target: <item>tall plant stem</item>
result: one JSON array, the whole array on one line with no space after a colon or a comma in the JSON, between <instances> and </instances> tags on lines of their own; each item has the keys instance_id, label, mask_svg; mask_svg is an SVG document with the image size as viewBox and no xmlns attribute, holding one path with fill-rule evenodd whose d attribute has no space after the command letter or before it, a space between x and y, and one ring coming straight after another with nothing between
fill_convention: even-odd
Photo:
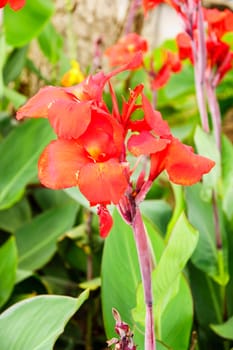
<instances>
[{"instance_id":1,"label":"tall plant stem","mask_svg":"<svg viewBox=\"0 0 233 350\"><path fill-rule=\"evenodd\" d=\"M127 18L124 30L124 33L125 35L130 33L132 30L132 28L136 12L141 5L141 0L132 0L132 2L131 2Z\"/></svg>"},{"instance_id":2,"label":"tall plant stem","mask_svg":"<svg viewBox=\"0 0 233 350\"><path fill-rule=\"evenodd\" d=\"M202 127L205 132L209 133L210 129L209 128L208 116L205 95L205 80L206 58L205 35L204 26L204 22L202 9L200 0L199 2L198 0L196 12L197 16L198 36L198 45L196 42L193 35L193 40L192 44L194 61L194 74L196 90L197 101L201 119Z\"/></svg>"},{"instance_id":3,"label":"tall plant stem","mask_svg":"<svg viewBox=\"0 0 233 350\"><path fill-rule=\"evenodd\" d=\"M134 218L132 222L132 226L134 234L136 245L138 255L143 287L144 291L144 296L146 307L145 332L145 337L144 350L156 350L155 332L154 328L153 311L152 281L151 282L152 263L151 254L147 236L140 211L137 206Z\"/></svg>"},{"instance_id":4,"label":"tall plant stem","mask_svg":"<svg viewBox=\"0 0 233 350\"><path fill-rule=\"evenodd\" d=\"M207 89L208 103L211 115L211 117L213 125L214 133L216 144L221 155L221 115L218 101L217 100L215 88L209 83L206 84Z\"/></svg>"}]
</instances>

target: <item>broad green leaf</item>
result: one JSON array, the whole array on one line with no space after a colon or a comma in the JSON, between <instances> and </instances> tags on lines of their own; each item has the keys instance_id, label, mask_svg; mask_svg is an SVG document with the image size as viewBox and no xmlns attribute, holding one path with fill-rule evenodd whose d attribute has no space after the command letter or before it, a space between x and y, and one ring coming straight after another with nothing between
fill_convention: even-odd
<instances>
[{"instance_id":1,"label":"broad green leaf","mask_svg":"<svg viewBox=\"0 0 233 350\"><path fill-rule=\"evenodd\" d=\"M67 195L65 191L61 190L57 190L55 191L51 189L45 188L39 188L34 190L33 195L41 209L44 210L59 206L66 204L71 204L73 203L76 207L77 205L76 201L72 199L69 195Z\"/></svg>"},{"instance_id":2,"label":"broad green leaf","mask_svg":"<svg viewBox=\"0 0 233 350\"><path fill-rule=\"evenodd\" d=\"M231 142L225 137L223 137L222 140L222 169L223 175L222 173L223 179L223 209L226 215L229 220L233 217L233 208L232 204L233 192L233 147Z\"/></svg>"},{"instance_id":3,"label":"broad green leaf","mask_svg":"<svg viewBox=\"0 0 233 350\"><path fill-rule=\"evenodd\" d=\"M54 6L52 1L50 0L45 1L41 0L34 0L32 1L26 1L26 5L19 11L12 11L9 6L4 9L4 18L3 22L6 36L7 43L15 47L20 47L25 45L31 41L31 40L39 35L43 28L48 22L54 11Z\"/></svg>"},{"instance_id":4,"label":"broad green leaf","mask_svg":"<svg viewBox=\"0 0 233 350\"><path fill-rule=\"evenodd\" d=\"M102 284L101 288L102 292L102 303L105 328L108 338L116 336L114 333L114 320L112 316L112 307L116 308L119 312L123 320L129 324L132 329L134 323L131 314L131 310L136 306L136 290L141 280L135 243L131 227L125 223L118 213L115 211L113 216L114 220L114 226L105 242L102 264ZM147 220L145 223L146 227L156 259L159 260L163 249L163 243L161 238L152 225ZM143 335L134 328L135 338L137 340L137 344L143 344Z\"/></svg>"},{"instance_id":5,"label":"broad green leaf","mask_svg":"<svg viewBox=\"0 0 233 350\"><path fill-rule=\"evenodd\" d=\"M0 145L0 149L1 169L5 170L0 172L0 209L5 209L9 207L18 200L20 199L27 183L33 179L37 174L37 163L39 156L44 148L54 136L54 134L47 120L41 119L35 119L23 123L13 130L8 136Z\"/></svg>"},{"instance_id":6,"label":"broad green leaf","mask_svg":"<svg viewBox=\"0 0 233 350\"><path fill-rule=\"evenodd\" d=\"M189 348L190 336L193 323L193 301L191 291L186 280L183 275L180 280L180 285L176 295L171 299L163 313L161 321L161 337L163 342L169 345L169 348L175 350L186 350Z\"/></svg>"},{"instance_id":7,"label":"broad green leaf","mask_svg":"<svg viewBox=\"0 0 233 350\"><path fill-rule=\"evenodd\" d=\"M1 314L0 319L0 346L1 350L52 350L55 342L59 336L63 331L65 326L68 321L80 307L88 297L89 292L86 289L77 299L65 296L49 295L42 295L27 299L14 305Z\"/></svg>"},{"instance_id":8,"label":"broad green leaf","mask_svg":"<svg viewBox=\"0 0 233 350\"><path fill-rule=\"evenodd\" d=\"M182 71L178 73L172 75L170 79L164 88L164 91L166 95L169 99L173 99L192 93L194 93L194 87L193 68L189 65L184 65Z\"/></svg>"},{"instance_id":9,"label":"broad green leaf","mask_svg":"<svg viewBox=\"0 0 233 350\"><path fill-rule=\"evenodd\" d=\"M7 209L3 210L0 211L0 229L3 229L4 231L14 233L16 229L17 229L22 225L29 221L31 218L31 209L29 203L26 199L22 199L22 200L15 204L14 206Z\"/></svg>"},{"instance_id":10,"label":"broad green leaf","mask_svg":"<svg viewBox=\"0 0 233 350\"><path fill-rule=\"evenodd\" d=\"M210 203L203 201L201 196L202 190L202 184L198 184L185 189L187 202L188 217L191 223L199 232L199 238L198 243L191 260L192 260L193 264L213 278L221 284L225 286L229 278L227 268L228 251L225 237L226 235L223 223L223 217L220 206L218 206L219 219L220 223L223 243L223 251L217 252L216 243L214 219L214 215L212 203Z\"/></svg>"},{"instance_id":11,"label":"broad green leaf","mask_svg":"<svg viewBox=\"0 0 233 350\"><path fill-rule=\"evenodd\" d=\"M63 235L65 231L71 228L74 223L77 212L77 206L73 205L61 205L61 206L47 211L39 215L30 222L19 228L15 233L19 257L19 269L32 271L41 267L48 262L56 250L56 243L59 237Z\"/></svg>"},{"instance_id":12,"label":"broad green leaf","mask_svg":"<svg viewBox=\"0 0 233 350\"><path fill-rule=\"evenodd\" d=\"M197 126L194 137L195 144L197 148L199 154L215 161L215 165L208 174L204 175L203 180L204 185L202 190L203 194L202 195L207 198L210 199L212 195L212 189L216 190L218 185L219 185L221 174L220 152L217 148L215 140L213 135L208 134L202 130L199 126Z\"/></svg>"},{"instance_id":13,"label":"broad green leaf","mask_svg":"<svg viewBox=\"0 0 233 350\"><path fill-rule=\"evenodd\" d=\"M188 270L188 274L191 287L192 291L193 298L195 302L195 319L198 326L198 341L200 349L223 349L219 342L219 338L211 331L210 326L211 323L222 323L222 311L225 306L225 301L222 301L222 287L218 284L204 272L197 268L191 263L189 263ZM231 294L231 300L232 298L232 292Z\"/></svg>"},{"instance_id":14,"label":"broad green leaf","mask_svg":"<svg viewBox=\"0 0 233 350\"><path fill-rule=\"evenodd\" d=\"M198 231L191 226L186 217L184 213L181 213L171 233L166 247L156 268L152 273L153 277L153 293L155 300L155 306L160 304L166 296L167 290L168 292L173 283L177 284L177 279L184 268L187 262L190 258L197 244L198 240Z\"/></svg>"},{"instance_id":15,"label":"broad green leaf","mask_svg":"<svg viewBox=\"0 0 233 350\"><path fill-rule=\"evenodd\" d=\"M10 82L16 80L17 78L20 74L21 73L26 61L26 57L28 49L28 46L25 46L21 48L15 48L11 53L6 62L4 66L3 73L4 81L6 85Z\"/></svg>"},{"instance_id":16,"label":"broad green leaf","mask_svg":"<svg viewBox=\"0 0 233 350\"><path fill-rule=\"evenodd\" d=\"M221 324L213 324L210 326L212 330L220 336L227 339L232 340L233 340L233 317L230 317L225 323Z\"/></svg>"},{"instance_id":17,"label":"broad green leaf","mask_svg":"<svg viewBox=\"0 0 233 350\"><path fill-rule=\"evenodd\" d=\"M51 23L48 23L39 36L38 39L40 47L44 54L49 60L52 64L55 64L59 59L62 53L63 41L63 37L59 34Z\"/></svg>"},{"instance_id":18,"label":"broad green leaf","mask_svg":"<svg viewBox=\"0 0 233 350\"><path fill-rule=\"evenodd\" d=\"M0 306L1 306L6 302L10 295L13 289L15 281L16 274L17 260L17 251L14 237L10 237L0 248L0 302Z\"/></svg>"}]
</instances>

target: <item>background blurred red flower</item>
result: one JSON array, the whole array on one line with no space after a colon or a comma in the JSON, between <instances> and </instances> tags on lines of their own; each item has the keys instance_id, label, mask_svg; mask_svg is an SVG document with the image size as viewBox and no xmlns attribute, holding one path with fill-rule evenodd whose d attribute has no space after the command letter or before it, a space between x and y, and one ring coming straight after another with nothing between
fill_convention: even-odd
<instances>
[{"instance_id":1,"label":"background blurred red flower","mask_svg":"<svg viewBox=\"0 0 233 350\"><path fill-rule=\"evenodd\" d=\"M105 55L108 56L110 66L116 66L120 65L125 64L131 60L137 52L141 52L145 53L148 49L148 45L146 40L139 35L135 33L130 33L125 36L119 39L119 40L116 44L109 48L105 51Z\"/></svg>"},{"instance_id":2,"label":"background blurred red flower","mask_svg":"<svg viewBox=\"0 0 233 350\"><path fill-rule=\"evenodd\" d=\"M2 8L8 4L9 4L9 5L12 9L16 11L22 8L25 4L26 0L0 0L0 8Z\"/></svg>"}]
</instances>

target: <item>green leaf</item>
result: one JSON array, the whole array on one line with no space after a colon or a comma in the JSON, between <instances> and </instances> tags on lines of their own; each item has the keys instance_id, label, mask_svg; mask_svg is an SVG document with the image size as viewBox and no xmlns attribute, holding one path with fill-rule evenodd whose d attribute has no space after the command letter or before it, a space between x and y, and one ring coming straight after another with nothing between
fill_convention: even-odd
<instances>
[{"instance_id":1,"label":"green leaf","mask_svg":"<svg viewBox=\"0 0 233 350\"><path fill-rule=\"evenodd\" d=\"M39 188L34 190L33 194L37 202L42 210L46 210L55 207L59 206L66 204L72 204L72 202L74 206L78 206L77 205L76 201L66 194L66 192L62 190L57 190L55 191L51 189L45 188Z\"/></svg>"},{"instance_id":2,"label":"green leaf","mask_svg":"<svg viewBox=\"0 0 233 350\"><path fill-rule=\"evenodd\" d=\"M161 321L161 336L164 343L168 344L170 349L177 350L187 350L189 347L190 337L193 321L193 301L191 291L186 280L184 276L181 276L179 288L176 295L171 299L163 313Z\"/></svg>"},{"instance_id":3,"label":"green leaf","mask_svg":"<svg viewBox=\"0 0 233 350\"><path fill-rule=\"evenodd\" d=\"M203 183L204 185L202 191L202 195L207 198L210 199L212 195L212 189L216 189L219 184L221 175L221 171L220 154L219 150L217 148L215 140L213 135L208 134L202 130L199 126L197 126L194 137L195 144L197 148L199 154L215 161L215 165L211 171L203 177Z\"/></svg>"},{"instance_id":4,"label":"green leaf","mask_svg":"<svg viewBox=\"0 0 233 350\"><path fill-rule=\"evenodd\" d=\"M59 59L62 53L63 41L63 37L59 34L51 23L48 23L39 36L38 39L40 47L44 54L49 60L52 64L56 64Z\"/></svg>"},{"instance_id":5,"label":"green leaf","mask_svg":"<svg viewBox=\"0 0 233 350\"><path fill-rule=\"evenodd\" d=\"M222 173L223 179L223 209L226 215L229 220L233 217L233 208L232 204L233 192L233 147L231 142L225 137L223 137L222 140L222 169L223 175Z\"/></svg>"},{"instance_id":6,"label":"green leaf","mask_svg":"<svg viewBox=\"0 0 233 350\"><path fill-rule=\"evenodd\" d=\"M232 340L233 340L233 315L232 317L228 319L225 323L221 324L213 324L210 326L212 330L220 336L227 339Z\"/></svg>"},{"instance_id":7,"label":"green leaf","mask_svg":"<svg viewBox=\"0 0 233 350\"><path fill-rule=\"evenodd\" d=\"M17 251L14 237L11 237L0 248L0 282L1 280L0 289L0 306L1 306L6 302L10 295L13 289L15 281L16 274L17 260Z\"/></svg>"},{"instance_id":8,"label":"green leaf","mask_svg":"<svg viewBox=\"0 0 233 350\"><path fill-rule=\"evenodd\" d=\"M194 93L194 87L193 68L189 65L184 65L182 71L179 73L173 74L168 82L164 88L164 91L168 99L173 99L192 93Z\"/></svg>"},{"instance_id":9,"label":"green leaf","mask_svg":"<svg viewBox=\"0 0 233 350\"><path fill-rule=\"evenodd\" d=\"M1 168L5 170L0 172L0 209L5 209L9 207L18 200L19 200L23 193L24 189L28 182L32 180L37 174L37 162L40 154L45 146L55 136L47 120L41 119L35 119L23 123L13 130L8 136L0 145L0 150Z\"/></svg>"},{"instance_id":10,"label":"green leaf","mask_svg":"<svg viewBox=\"0 0 233 350\"><path fill-rule=\"evenodd\" d=\"M13 81L17 79L17 78L20 74L24 66L26 61L26 57L28 49L28 46L24 46L26 47L18 48L14 49L11 53L6 62L4 66L3 73L4 81L6 85L11 81Z\"/></svg>"},{"instance_id":11,"label":"green leaf","mask_svg":"<svg viewBox=\"0 0 233 350\"><path fill-rule=\"evenodd\" d=\"M135 243L131 227L125 223L119 214L115 211L113 216L114 222L114 226L106 240L105 243L102 262L102 283L101 287L102 293L102 303L105 328L108 338L116 336L114 333L114 320L112 316L112 307L116 308L120 314L122 319L129 324L132 329L133 327L133 321L131 311L136 306L136 290L141 280ZM146 228L151 242L152 247L155 253L156 260L159 260L163 249L163 241L152 225L147 221L145 221ZM137 344L143 344L143 334L139 332L135 328L135 340Z\"/></svg>"},{"instance_id":12,"label":"green leaf","mask_svg":"<svg viewBox=\"0 0 233 350\"><path fill-rule=\"evenodd\" d=\"M4 9L4 18L3 22L6 36L7 43L15 47L20 47L25 45L31 41L31 40L39 35L43 28L49 20L52 15L54 11L54 6L52 1L48 0L47 1L41 0L35 0L31 1L26 1L26 5L19 11L12 11L9 6Z\"/></svg>"},{"instance_id":13,"label":"green leaf","mask_svg":"<svg viewBox=\"0 0 233 350\"><path fill-rule=\"evenodd\" d=\"M65 231L71 228L74 223L77 212L77 206L73 205L65 205L49 210L38 216L30 222L20 228L15 234L19 257L19 269L32 271L41 267L48 262L56 250L56 243L59 237L63 235Z\"/></svg>"},{"instance_id":14,"label":"green leaf","mask_svg":"<svg viewBox=\"0 0 233 350\"><path fill-rule=\"evenodd\" d=\"M204 271L211 277L221 284L225 286L229 279L227 258L228 256L228 250L225 238L226 234L224 226L223 217L220 206L218 206L219 219L221 228L221 232L223 244L223 251L217 252L216 243L213 207L212 204L202 200L201 194L202 192L202 184L198 184L185 189L187 202L188 217L192 225L198 229L199 233L199 238L196 250L195 250L191 260L195 266Z\"/></svg>"},{"instance_id":15,"label":"green leaf","mask_svg":"<svg viewBox=\"0 0 233 350\"><path fill-rule=\"evenodd\" d=\"M63 331L65 326L68 321L80 307L88 297L89 291L85 290L78 298L74 298L63 296L47 295L37 296L20 302L14 305L1 314L0 319L0 346L1 350L52 350L54 344L58 337Z\"/></svg>"},{"instance_id":16,"label":"green leaf","mask_svg":"<svg viewBox=\"0 0 233 350\"><path fill-rule=\"evenodd\" d=\"M173 283L177 284L177 279L184 268L187 262L191 256L197 244L198 240L198 231L192 227L185 216L186 215L182 212L173 228L169 239L166 247L163 253L158 265L152 274L153 276L153 292L155 300L155 305L158 305L163 302L166 297L167 291L173 287ZM160 304L159 308L162 306Z\"/></svg>"},{"instance_id":17,"label":"green leaf","mask_svg":"<svg viewBox=\"0 0 233 350\"><path fill-rule=\"evenodd\" d=\"M29 204L27 200L23 199L15 205L5 210L0 211L0 229L2 229L7 232L14 233L16 229L27 222L31 219L31 209Z\"/></svg>"}]
</instances>

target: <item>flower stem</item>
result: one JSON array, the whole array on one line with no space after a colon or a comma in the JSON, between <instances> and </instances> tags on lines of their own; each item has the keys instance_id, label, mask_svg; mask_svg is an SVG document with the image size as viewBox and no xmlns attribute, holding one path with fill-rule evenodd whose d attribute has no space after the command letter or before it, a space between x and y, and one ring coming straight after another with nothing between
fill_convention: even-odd
<instances>
[{"instance_id":1,"label":"flower stem","mask_svg":"<svg viewBox=\"0 0 233 350\"><path fill-rule=\"evenodd\" d=\"M140 211L138 207L136 207L135 215L132 222L132 226L134 234L138 255L143 287L144 291L144 296L146 307L145 332L145 337L144 350L156 350L155 334L154 327L153 312L152 308L153 306L152 285L151 278L152 266L152 262L150 248L148 242L147 236Z\"/></svg>"},{"instance_id":2,"label":"flower stem","mask_svg":"<svg viewBox=\"0 0 233 350\"><path fill-rule=\"evenodd\" d=\"M207 110L205 95L205 80L206 58L205 35L204 26L204 22L202 9L200 0L198 1L196 10L197 20L198 31L197 32L198 38L198 42L195 41L194 30L192 37L192 44L194 63L194 75L195 79L196 91L197 101L201 119L202 127L205 132L209 133L209 126Z\"/></svg>"},{"instance_id":3,"label":"flower stem","mask_svg":"<svg viewBox=\"0 0 233 350\"><path fill-rule=\"evenodd\" d=\"M132 30L132 28L135 16L137 10L141 5L141 0L132 0L131 4L130 5L129 11L125 26L124 31L125 35L130 33Z\"/></svg>"},{"instance_id":4,"label":"flower stem","mask_svg":"<svg viewBox=\"0 0 233 350\"><path fill-rule=\"evenodd\" d=\"M210 84L208 83L207 85L206 83L207 91L208 102L212 120L216 144L220 152L221 152L221 115L218 101L217 100L215 88Z\"/></svg>"}]
</instances>

